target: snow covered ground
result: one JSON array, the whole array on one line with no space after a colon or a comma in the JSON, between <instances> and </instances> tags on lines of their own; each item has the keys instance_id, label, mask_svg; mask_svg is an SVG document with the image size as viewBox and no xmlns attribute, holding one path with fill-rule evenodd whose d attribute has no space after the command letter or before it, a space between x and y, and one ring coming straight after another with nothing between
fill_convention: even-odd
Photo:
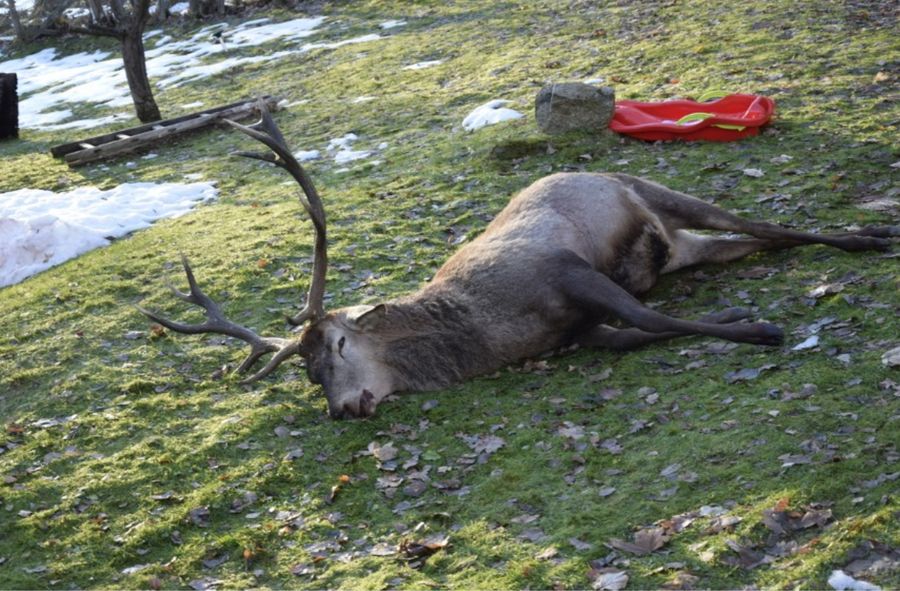
<instances>
[{"instance_id":1,"label":"snow covered ground","mask_svg":"<svg viewBox=\"0 0 900 591\"><path fill-rule=\"evenodd\" d=\"M127 183L107 191L85 187L62 193L40 190L24 189L0 194L0 287L17 283L30 276L98 247L108 244L110 240L147 227L157 219L177 217L186 213L196 204L216 198L218 192L211 183Z\"/></svg>"},{"instance_id":2,"label":"snow covered ground","mask_svg":"<svg viewBox=\"0 0 900 591\"><path fill-rule=\"evenodd\" d=\"M31 10L34 6L34 0L15 0L16 8L17 12L23 14ZM0 15L8 13L8 9L5 2L0 5Z\"/></svg>"},{"instance_id":3,"label":"snow covered ground","mask_svg":"<svg viewBox=\"0 0 900 591\"><path fill-rule=\"evenodd\" d=\"M0 287L9 285L148 225L157 219L182 215L197 203L214 199L218 193L210 183L127 183L108 191L87 187L62 193L25 189L0 194ZM132 118L131 100L119 55L101 50L62 56L53 47L19 59L0 61L0 70L18 73L20 127L24 129L84 129ZM229 28L222 24L208 25L187 38L177 40L157 29L145 33L148 73L152 82L163 88L194 82L242 65L279 59L317 49L377 41L382 36L375 33L329 43L312 43L304 40L320 32L326 19L318 16L274 23L264 17ZM302 161L326 157L339 165L366 159L387 148L385 141L370 149L353 149L359 138L351 133L331 140L323 150L302 150L295 155ZM462 126L469 131L524 115L504 106L509 101L495 100L476 108L465 119ZM99 105L123 111L95 118L75 119L72 107L81 104ZM278 41L288 48L261 55L243 55L240 50ZM404 66L406 70L421 70L442 64L444 60L431 60ZM405 26L405 21L386 21L377 25L382 31ZM366 103L376 97L358 97L352 103ZM198 108L203 103L193 103L182 108Z\"/></svg>"},{"instance_id":4,"label":"snow covered ground","mask_svg":"<svg viewBox=\"0 0 900 591\"><path fill-rule=\"evenodd\" d=\"M493 100L474 109L463 121L462 125L465 130L469 131L473 131L489 125L497 124L504 121L522 118L524 114L504 106L510 102L506 100Z\"/></svg>"},{"instance_id":5,"label":"snow covered ground","mask_svg":"<svg viewBox=\"0 0 900 591\"><path fill-rule=\"evenodd\" d=\"M131 101L120 55L99 50L60 57L55 49L50 48L22 58L0 61L0 71L17 72L19 83L19 121L21 129L57 130L62 129L86 129L132 117ZM178 86L224 72L243 65L272 61L322 48L331 49L349 44L366 43L382 39L379 34L369 34L330 43L308 43L303 40L320 32L325 19L321 16L274 23L265 18L248 21L231 28L218 24L207 26L185 39L175 39L159 30L147 31L145 38L148 76L160 88ZM123 109L120 113L97 118L73 120L72 106L80 103ZM289 48L260 55L242 55L240 50L275 42L296 44ZM221 31L220 38L212 36Z\"/></svg>"},{"instance_id":6,"label":"snow covered ground","mask_svg":"<svg viewBox=\"0 0 900 591\"><path fill-rule=\"evenodd\" d=\"M210 183L176 184L128 183L107 191L85 187L62 193L25 189L0 194L0 287L6 286L100 246L108 244L109 240L149 226L155 220L183 215L196 203L216 198L216 190ZM22 58L0 61L0 70L18 74L20 128L50 130L85 129L132 118L132 105L119 54L101 50L61 56L52 47ZM185 38L178 40L158 29L145 33L147 68L150 79L161 89L194 82L239 66L279 59L317 49L332 49L346 45L377 41L382 36L375 33L328 43L305 41L320 32L326 19L319 17L273 22L263 17L228 28L223 24L212 24ZM359 138L350 133L329 143L327 153L338 165L371 156L372 150L352 150L351 143ZM72 108L83 103L122 111L94 118L75 118ZM246 55L242 50L276 42L287 48L260 55ZM302 160L321 157L318 149L297 153ZM377 26L383 30L404 26L403 21L387 21ZM18 7L30 8L26 0L19 0ZM186 109L202 106L196 103L182 106Z\"/></svg>"}]
</instances>

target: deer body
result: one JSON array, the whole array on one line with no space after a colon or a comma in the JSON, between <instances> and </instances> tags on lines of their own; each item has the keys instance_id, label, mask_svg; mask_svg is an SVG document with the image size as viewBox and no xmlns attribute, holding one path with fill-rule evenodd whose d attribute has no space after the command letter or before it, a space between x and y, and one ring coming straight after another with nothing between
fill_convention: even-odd
<instances>
[{"instance_id":1,"label":"deer body","mask_svg":"<svg viewBox=\"0 0 900 591\"><path fill-rule=\"evenodd\" d=\"M149 317L174 330L187 333L216 332L240 338L251 345L251 353L237 371L244 372L264 354L275 353L266 366L249 380L261 378L294 353L304 356L311 381L322 385L332 418L371 416L382 398L394 392L438 389L569 344L625 349L683 335L698 334L763 345L780 344L784 333L771 323L738 323L748 315L745 310L729 309L695 321L672 318L643 306L635 297L653 287L659 275L704 262L728 262L762 250L788 248L805 244L825 244L849 251L890 248L891 238L900 235L899 226L868 227L850 233L808 234L766 222L746 220L700 200L644 179L621 174L566 173L541 178L510 201L481 234L449 258L430 283L415 293L374 306L354 306L325 313L322 307L326 264L324 208L310 180L294 158L267 112L252 128L233 125L271 148L275 155L242 154L270 161L288 170L300 184L308 200L300 199L316 227L316 258L307 304L293 322L309 322L298 340L263 337L226 319L217 305L198 288L186 259L184 264L191 290L189 294L175 291L179 298L207 309L207 323L187 326L142 309ZM691 233L690 228L746 234L751 238L721 237ZM618 329L606 324L612 318L632 326Z\"/></svg>"},{"instance_id":2,"label":"deer body","mask_svg":"<svg viewBox=\"0 0 900 591\"><path fill-rule=\"evenodd\" d=\"M335 311L305 330L301 349L315 352L308 360L310 378L324 387L332 417L368 415L382 398L395 391L433 389L491 372L510 363L575 343L622 348L684 334L666 317L643 308L630 297L650 290L661 273L722 256L722 245L740 247L726 257L735 258L760 249L794 245L770 240L747 243L725 239L711 239L683 231L678 217L668 217L658 206L662 196L670 208L674 199L695 222L706 212L730 222L732 216L699 200L631 176L581 173L552 175L539 180L516 196L477 238L456 252L438 271L432 282L416 293L378 306ZM712 334L735 340L764 344L778 344L782 332L768 323L711 326ZM638 343L621 343L621 331L603 325L624 306L650 315L639 323L643 332ZM341 363L355 348L367 351L363 359L355 359L352 366L368 368L353 380L332 379L325 369ZM607 280L600 290L611 290L611 299L593 298L585 278ZM876 246L880 240L855 237L856 247ZM734 310L718 319L727 323L740 317ZM716 249L696 248L713 240Z\"/></svg>"}]
</instances>

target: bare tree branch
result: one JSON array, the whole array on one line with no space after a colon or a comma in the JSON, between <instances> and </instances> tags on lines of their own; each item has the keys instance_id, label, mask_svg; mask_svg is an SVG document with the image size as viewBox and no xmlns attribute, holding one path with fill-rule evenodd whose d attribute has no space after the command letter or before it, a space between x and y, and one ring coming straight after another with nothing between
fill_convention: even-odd
<instances>
[{"instance_id":1,"label":"bare tree branch","mask_svg":"<svg viewBox=\"0 0 900 591\"><path fill-rule=\"evenodd\" d=\"M94 24L93 23L85 27L67 25L66 28L67 32L77 34L111 37L120 39L125 35L122 31L116 28Z\"/></svg>"}]
</instances>

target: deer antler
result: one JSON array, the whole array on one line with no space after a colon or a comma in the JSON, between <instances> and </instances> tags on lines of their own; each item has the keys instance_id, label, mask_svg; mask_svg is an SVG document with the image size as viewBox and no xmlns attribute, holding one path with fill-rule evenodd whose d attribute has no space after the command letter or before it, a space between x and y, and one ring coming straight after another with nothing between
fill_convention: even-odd
<instances>
[{"instance_id":1,"label":"deer antler","mask_svg":"<svg viewBox=\"0 0 900 591\"><path fill-rule=\"evenodd\" d=\"M326 223L324 207L316 189L310 177L291 153L280 131L265 106L264 102L260 101L259 108L261 115L261 120L250 126L245 126L226 119L228 124L269 147L272 153L247 152L238 152L234 154L272 163L288 171L301 187L303 193L300 197L300 202L312 220L315 231L315 240L313 272L305 306L299 313L287 319L294 325L299 325L308 320L315 320L324 316L323 304L327 266L327 246Z\"/></svg>"},{"instance_id":2,"label":"deer antler","mask_svg":"<svg viewBox=\"0 0 900 591\"><path fill-rule=\"evenodd\" d=\"M289 172L303 189L300 202L311 218L315 229L315 250L313 266L313 275L305 306L296 316L287 319L293 324L298 325L308 320L316 320L325 316L323 303L327 265L325 212L321 200L310 178L291 153L280 131L265 106L262 100L259 105L261 120L249 127L227 120L232 126L269 147L272 153L240 152L235 154L273 163ZM246 373L264 354L275 353L263 368L243 381L249 383L264 377L270 373L291 355L301 353L300 340L261 336L250 329L227 319L218 304L203 292L199 287L186 257L182 255L182 263L189 283L190 293L182 292L170 285L170 289L179 299L203 308L206 312L206 322L198 324L185 324L176 322L138 306L139 311L161 325L174 331L189 334L216 333L234 337L250 344L250 353L235 371L239 373Z\"/></svg>"},{"instance_id":3,"label":"deer antler","mask_svg":"<svg viewBox=\"0 0 900 591\"><path fill-rule=\"evenodd\" d=\"M203 292L199 287L186 257L182 254L182 263L189 283L190 293L185 293L170 285L172 292L181 300L201 307L206 310L206 322L199 324L185 324L173 321L154 312L138 306L138 310L159 324L174 331L189 334L216 333L234 337L246 342L252 347L248 355L235 371L239 373L245 373L264 355L271 352L275 353L270 361L259 371L243 381L247 383L255 381L267 375L289 356L300 351L300 341L273 337L260 336L252 330L227 319L218 304Z\"/></svg>"}]
</instances>

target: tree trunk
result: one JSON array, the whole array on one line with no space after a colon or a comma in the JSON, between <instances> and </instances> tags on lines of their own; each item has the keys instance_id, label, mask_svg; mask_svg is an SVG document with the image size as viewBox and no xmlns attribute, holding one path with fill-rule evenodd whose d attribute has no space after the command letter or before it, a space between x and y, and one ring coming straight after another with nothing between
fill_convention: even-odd
<instances>
[{"instance_id":1,"label":"tree trunk","mask_svg":"<svg viewBox=\"0 0 900 591\"><path fill-rule=\"evenodd\" d=\"M8 8L9 17L14 29L16 35L20 42L25 43L29 42L28 36L20 20L16 7L15 0L6 0L6 4Z\"/></svg>"},{"instance_id":2,"label":"tree trunk","mask_svg":"<svg viewBox=\"0 0 900 591\"><path fill-rule=\"evenodd\" d=\"M156 20L158 23L162 23L166 21L169 15L168 15L170 4L170 0L158 0L157 5Z\"/></svg>"},{"instance_id":3,"label":"tree trunk","mask_svg":"<svg viewBox=\"0 0 900 591\"><path fill-rule=\"evenodd\" d=\"M98 0L87 0L87 4L91 15L91 22L98 23L102 22L103 16L103 10L101 4Z\"/></svg>"},{"instance_id":4,"label":"tree trunk","mask_svg":"<svg viewBox=\"0 0 900 591\"><path fill-rule=\"evenodd\" d=\"M124 67L132 98L138 118L143 123L147 123L160 120L161 114L153 96L152 88L147 74L145 52L143 41L143 31L149 18L149 6L150 0L137 0L132 3L133 10L131 14L122 18L120 22L120 29ZM121 14L121 0L109 0L114 12Z\"/></svg>"},{"instance_id":5,"label":"tree trunk","mask_svg":"<svg viewBox=\"0 0 900 591\"><path fill-rule=\"evenodd\" d=\"M146 69L145 54L141 31L128 27L121 38L124 67L130 91L137 115L141 122L146 123L161 120L161 115L154 98Z\"/></svg>"},{"instance_id":6,"label":"tree trunk","mask_svg":"<svg viewBox=\"0 0 900 591\"><path fill-rule=\"evenodd\" d=\"M17 75L13 73L11 74L0 73L0 140L18 138L18 107L17 84Z\"/></svg>"}]
</instances>

